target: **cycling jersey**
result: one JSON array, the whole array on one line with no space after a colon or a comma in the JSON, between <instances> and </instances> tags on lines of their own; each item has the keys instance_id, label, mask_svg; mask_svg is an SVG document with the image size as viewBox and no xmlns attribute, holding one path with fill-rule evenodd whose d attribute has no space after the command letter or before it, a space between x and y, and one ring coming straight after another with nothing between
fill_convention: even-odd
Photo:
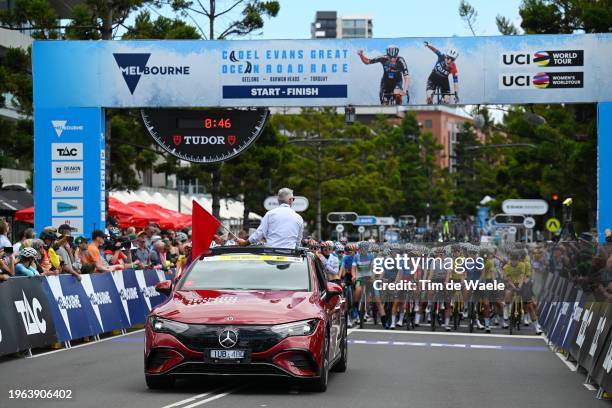
<instances>
[{"instance_id":1,"label":"cycling jersey","mask_svg":"<svg viewBox=\"0 0 612 408\"><path fill-rule=\"evenodd\" d=\"M491 259L487 259L485 263L485 265L483 279L487 280L491 280L495 279L495 262Z\"/></svg>"},{"instance_id":2,"label":"cycling jersey","mask_svg":"<svg viewBox=\"0 0 612 408\"><path fill-rule=\"evenodd\" d=\"M385 55L378 57L369 60L369 64L380 63L383 67L383 75L380 84L380 99L381 103L385 103L388 98L392 95L395 89L403 89L403 75L409 75L407 65L403 57L390 57Z\"/></svg>"},{"instance_id":3,"label":"cycling jersey","mask_svg":"<svg viewBox=\"0 0 612 408\"><path fill-rule=\"evenodd\" d=\"M438 59L431 74L444 79L447 79L449 75L452 75L454 83L458 83L458 79L456 63L452 62L448 65L445 58L447 56L438 50L435 50L435 52L438 57Z\"/></svg>"},{"instance_id":4,"label":"cycling jersey","mask_svg":"<svg viewBox=\"0 0 612 408\"><path fill-rule=\"evenodd\" d=\"M513 265L509 263L504 266L503 271L505 276L507 280L512 282L516 286L520 284L524 279L527 275L526 266L524 262L520 262L513 266Z\"/></svg>"},{"instance_id":5,"label":"cycling jersey","mask_svg":"<svg viewBox=\"0 0 612 408\"><path fill-rule=\"evenodd\" d=\"M371 255L366 255L358 254L353 257L353 265L356 266L357 271L357 278L371 277L371 265L373 261L374 257Z\"/></svg>"}]
</instances>

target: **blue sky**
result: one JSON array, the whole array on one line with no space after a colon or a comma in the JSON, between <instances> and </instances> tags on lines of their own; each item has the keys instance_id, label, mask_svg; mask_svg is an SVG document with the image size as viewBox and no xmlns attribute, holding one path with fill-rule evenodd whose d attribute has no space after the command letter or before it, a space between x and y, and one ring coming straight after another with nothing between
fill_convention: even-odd
<instances>
[{"instance_id":1,"label":"blue sky","mask_svg":"<svg viewBox=\"0 0 612 408\"><path fill-rule=\"evenodd\" d=\"M314 19L316 11L321 10L337 11L341 15L364 14L373 16L373 29L374 37L382 38L390 37L451 36L471 36L471 32L458 15L459 0L429 0L425 1L405 0L280 0L281 8L278 17L266 21L262 34L250 38L277 39L297 39L310 38L310 24ZM478 12L476 30L478 35L499 35L495 23L495 16L500 14L511 19L518 26L520 22L518 10L522 0L471 0L470 2Z\"/></svg>"},{"instance_id":2,"label":"blue sky","mask_svg":"<svg viewBox=\"0 0 612 408\"><path fill-rule=\"evenodd\" d=\"M279 0L281 5L279 15L275 18L265 20L264 29L243 39L310 39L310 26L314 19L316 11L337 11L341 16L358 15L368 15L373 17L373 33L376 38L469 36L473 35L458 15L459 0L284 0ZM476 30L477 35L499 35L495 23L495 17L500 14L508 18L520 28L520 18L518 11L522 0L469 0L477 11ZM232 21L237 19L241 10L237 9L219 18L216 23L218 35ZM172 18L174 14L167 6L159 10L149 7L153 19L160 13ZM217 0L218 11L223 10L235 2L232 0ZM207 33L208 21L198 17L199 24ZM181 17L189 24L194 24L190 18ZM134 15L128 21L128 25L133 23ZM120 34L125 30L119 29Z\"/></svg>"}]
</instances>

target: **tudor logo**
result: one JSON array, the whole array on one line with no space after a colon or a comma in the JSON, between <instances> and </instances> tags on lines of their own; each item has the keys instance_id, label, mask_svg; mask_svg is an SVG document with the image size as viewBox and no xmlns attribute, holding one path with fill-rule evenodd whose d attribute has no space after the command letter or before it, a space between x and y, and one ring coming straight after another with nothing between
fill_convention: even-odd
<instances>
[{"instance_id":1,"label":"tudor logo","mask_svg":"<svg viewBox=\"0 0 612 408\"><path fill-rule=\"evenodd\" d=\"M236 142L236 136L234 135L228 135L228 142L230 145L234 145Z\"/></svg>"},{"instance_id":2,"label":"tudor logo","mask_svg":"<svg viewBox=\"0 0 612 408\"><path fill-rule=\"evenodd\" d=\"M174 135L173 138L173 143L177 146L181 145L182 141L182 136L180 135Z\"/></svg>"},{"instance_id":3,"label":"tudor logo","mask_svg":"<svg viewBox=\"0 0 612 408\"><path fill-rule=\"evenodd\" d=\"M233 347L237 344L238 340L238 336L236 330L226 329L219 334L219 342L221 346L225 348L229 348Z\"/></svg>"}]
</instances>

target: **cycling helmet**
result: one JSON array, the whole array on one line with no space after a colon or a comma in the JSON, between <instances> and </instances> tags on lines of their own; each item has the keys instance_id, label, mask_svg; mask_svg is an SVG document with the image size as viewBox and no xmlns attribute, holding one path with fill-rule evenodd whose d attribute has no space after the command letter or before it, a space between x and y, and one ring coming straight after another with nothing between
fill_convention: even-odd
<instances>
[{"instance_id":1,"label":"cycling helmet","mask_svg":"<svg viewBox=\"0 0 612 408\"><path fill-rule=\"evenodd\" d=\"M177 232L176 235L176 240L180 242L186 242L188 239L187 234L183 233L185 232Z\"/></svg>"},{"instance_id":2,"label":"cycling helmet","mask_svg":"<svg viewBox=\"0 0 612 408\"><path fill-rule=\"evenodd\" d=\"M34 248L30 247L25 247L21 249L19 253L20 257L24 259L35 259L38 257L38 253Z\"/></svg>"},{"instance_id":3,"label":"cycling helmet","mask_svg":"<svg viewBox=\"0 0 612 408\"><path fill-rule=\"evenodd\" d=\"M321 247L333 249L334 247L334 243L332 241L328 240L321 243Z\"/></svg>"},{"instance_id":4,"label":"cycling helmet","mask_svg":"<svg viewBox=\"0 0 612 408\"><path fill-rule=\"evenodd\" d=\"M386 50L387 56L394 58L398 56L399 54L399 47L395 45L389 45Z\"/></svg>"},{"instance_id":5,"label":"cycling helmet","mask_svg":"<svg viewBox=\"0 0 612 408\"><path fill-rule=\"evenodd\" d=\"M345 248L343 244L337 243L336 245L335 243L334 250L337 252L344 252Z\"/></svg>"},{"instance_id":6,"label":"cycling helmet","mask_svg":"<svg viewBox=\"0 0 612 408\"><path fill-rule=\"evenodd\" d=\"M459 54L457 50L453 48L451 48L446 52L446 56L447 56L455 60L458 58Z\"/></svg>"}]
</instances>

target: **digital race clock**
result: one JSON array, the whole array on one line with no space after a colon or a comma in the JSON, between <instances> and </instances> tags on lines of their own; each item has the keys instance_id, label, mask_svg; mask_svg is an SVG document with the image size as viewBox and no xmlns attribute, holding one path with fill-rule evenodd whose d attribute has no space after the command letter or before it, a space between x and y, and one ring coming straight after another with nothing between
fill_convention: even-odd
<instances>
[{"instance_id":1,"label":"digital race clock","mask_svg":"<svg viewBox=\"0 0 612 408\"><path fill-rule=\"evenodd\" d=\"M257 109L212 109L198 110L176 109L143 109L141 113L146 128L157 143L166 151L183 160L199 163L215 163L228 160L238 155L247 148L259 137L266 123L269 113L268 109L259 108Z\"/></svg>"}]
</instances>

